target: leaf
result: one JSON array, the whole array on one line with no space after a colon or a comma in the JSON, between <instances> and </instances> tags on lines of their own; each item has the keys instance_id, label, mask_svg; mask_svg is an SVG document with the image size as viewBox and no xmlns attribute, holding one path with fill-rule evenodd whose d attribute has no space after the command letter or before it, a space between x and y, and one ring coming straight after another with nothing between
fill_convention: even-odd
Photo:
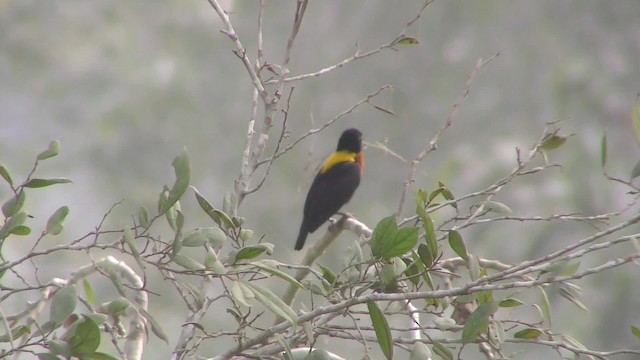
<instances>
[{"instance_id":1,"label":"leaf","mask_svg":"<svg viewBox=\"0 0 640 360\"><path fill-rule=\"evenodd\" d=\"M536 287L540 292L542 304L542 309L545 319L548 324L551 324L551 309L549 300L545 290L542 286L536 286Z\"/></svg>"},{"instance_id":2,"label":"leaf","mask_svg":"<svg viewBox=\"0 0 640 360\"><path fill-rule=\"evenodd\" d=\"M466 261L468 261L468 254L463 240L460 234L456 230L451 230L448 234L448 238L449 244L453 251L459 256Z\"/></svg>"},{"instance_id":3,"label":"leaf","mask_svg":"<svg viewBox=\"0 0 640 360\"><path fill-rule=\"evenodd\" d=\"M177 264L185 269L194 271L197 270L202 270L206 268L206 267L193 258L183 255L178 254L172 256L172 260Z\"/></svg>"},{"instance_id":4,"label":"leaf","mask_svg":"<svg viewBox=\"0 0 640 360\"><path fill-rule=\"evenodd\" d=\"M301 289L304 289L304 286L297 280L292 276L278 269L273 268L258 262L252 262L248 264L255 266L264 271L268 273L278 277L296 286Z\"/></svg>"},{"instance_id":5,"label":"leaf","mask_svg":"<svg viewBox=\"0 0 640 360\"><path fill-rule=\"evenodd\" d=\"M486 303L478 306L468 318L464 326L462 334L462 340L463 344L472 343L476 341L479 335L488 329L490 321L490 316L496 312L498 308L498 303Z\"/></svg>"},{"instance_id":6,"label":"leaf","mask_svg":"<svg viewBox=\"0 0 640 360\"><path fill-rule=\"evenodd\" d=\"M425 240L428 247L429 251L432 256L432 262L437 256L438 252L437 239L435 233L433 222L430 216L425 213L422 219L423 227L425 231ZM424 263L427 267L431 266L431 262L430 264Z\"/></svg>"},{"instance_id":7,"label":"leaf","mask_svg":"<svg viewBox=\"0 0 640 360\"><path fill-rule=\"evenodd\" d=\"M10 334L5 334L0 336L0 343L5 342L9 342L14 341L26 334L30 334L31 330L28 326L24 325L20 325L10 330L11 336L8 335Z\"/></svg>"},{"instance_id":8,"label":"leaf","mask_svg":"<svg viewBox=\"0 0 640 360\"><path fill-rule=\"evenodd\" d=\"M632 334L638 338L639 341L640 339L640 328L639 328L635 326L631 325L630 327L631 331Z\"/></svg>"},{"instance_id":9,"label":"leaf","mask_svg":"<svg viewBox=\"0 0 640 360\"><path fill-rule=\"evenodd\" d=\"M323 277L329 284L333 285L336 283L337 279L336 275L328 268L324 266L320 265L317 265L321 268Z\"/></svg>"},{"instance_id":10,"label":"leaf","mask_svg":"<svg viewBox=\"0 0 640 360\"><path fill-rule=\"evenodd\" d=\"M404 36L396 40L395 44L404 45L415 45L419 44L419 40L413 37L405 36Z\"/></svg>"},{"instance_id":11,"label":"leaf","mask_svg":"<svg viewBox=\"0 0 640 360\"><path fill-rule=\"evenodd\" d=\"M515 307L520 306L524 304L524 302L514 298L508 298L499 302L499 307L507 308L508 307Z\"/></svg>"},{"instance_id":12,"label":"leaf","mask_svg":"<svg viewBox=\"0 0 640 360\"><path fill-rule=\"evenodd\" d=\"M84 359L84 355L91 354L96 351L100 343L100 331L98 326L88 317L84 316L84 320L78 324L74 335L69 338L68 342L71 348L71 354Z\"/></svg>"},{"instance_id":13,"label":"leaf","mask_svg":"<svg viewBox=\"0 0 640 360\"><path fill-rule=\"evenodd\" d=\"M632 128L634 132L637 143L640 145L640 96L638 96L635 101L632 105L631 110L631 116Z\"/></svg>"},{"instance_id":14,"label":"leaf","mask_svg":"<svg viewBox=\"0 0 640 360\"><path fill-rule=\"evenodd\" d=\"M441 343L437 341L433 341L433 352L445 360L452 360L454 359L453 354L450 349Z\"/></svg>"},{"instance_id":15,"label":"leaf","mask_svg":"<svg viewBox=\"0 0 640 360\"><path fill-rule=\"evenodd\" d=\"M86 298L88 303L92 305L95 304L95 300L93 291L89 282L85 277L83 280L83 287L85 295Z\"/></svg>"},{"instance_id":16,"label":"leaf","mask_svg":"<svg viewBox=\"0 0 640 360\"><path fill-rule=\"evenodd\" d=\"M514 338L523 339L537 339L543 333L539 330L534 328L529 328L518 331L514 334Z\"/></svg>"},{"instance_id":17,"label":"leaf","mask_svg":"<svg viewBox=\"0 0 640 360\"><path fill-rule=\"evenodd\" d=\"M432 354L427 345L421 342L417 341L411 347L409 360L418 360L431 359Z\"/></svg>"},{"instance_id":18,"label":"leaf","mask_svg":"<svg viewBox=\"0 0 640 360\"><path fill-rule=\"evenodd\" d=\"M382 293L393 293L397 291L398 285L395 272L393 266L390 264L386 264L382 266L379 274L380 276L380 280L382 284Z\"/></svg>"},{"instance_id":19,"label":"leaf","mask_svg":"<svg viewBox=\"0 0 640 360\"><path fill-rule=\"evenodd\" d=\"M231 263L234 264L240 260L247 259L252 259L257 257L261 255L262 253L267 252L267 254L272 254L273 252L274 245L269 243L260 243L262 244L251 245L240 249Z\"/></svg>"},{"instance_id":20,"label":"leaf","mask_svg":"<svg viewBox=\"0 0 640 360\"><path fill-rule=\"evenodd\" d=\"M38 161L47 159L55 156L59 154L60 149L61 145L59 141L58 140L54 140L50 142L48 149L44 151L37 155L37 159Z\"/></svg>"},{"instance_id":21,"label":"leaf","mask_svg":"<svg viewBox=\"0 0 640 360\"><path fill-rule=\"evenodd\" d=\"M424 266L428 268L429 267L433 264L434 258L433 254L432 254L428 245L424 244L419 244L417 253L420 259Z\"/></svg>"},{"instance_id":22,"label":"leaf","mask_svg":"<svg viewBox=\"0 0 640 360\"><path fill-rule=\"evenodd\" d=\"M502 203L494 201L487 201L484 208L492 212L500 214L508 214L512 212L512 210L506 205Z\"/></svg>"},{"instance_id":23,"label":"leaf","mask_svg":"<svg viewBox=\"0 0 640 360\"><path fill-rule=\"evenodd\" d=\"M600 148L600 155L601 165L603 169L605 168L607 157L607 140L606 133L604 133L601 139Z\"/></svg>"},{"instance_id":24,"label":"leaf","mask_svg":"<svg viewBox=\"0 0 640 360\"><path fill-rule=\"evenodd\" d=\"M190 163L188 154L186 148L184 148L181 153L181 154L175 157L172 163L176 179L169 193L166 201L161 208L159 212L164 213L172 207L183 195L189 185L190 179Z\"/></svg>"},{"instance_id":25,"label":"leaf","mask_svg":"<svg viewBox=\"0 0 640 360\"><path fill-rule=\"evenodd\" d=\"M168 338L166 334L160 325L150 313L133 302L132 304L136 307L137 311L141 313L145 318L150 326L153 333L160 339L164 341L168 346Z\"/></svg>"},{"instance_id":26,"label":"leaf","mask_svg":"<svg viewBox=\"0 0 640 360\"><path fill-rule=\"evenodd\" d=\"M549 133L542 139L540 147L541 150L548 151L556 149L563 145L567 141L568 136L562 136L555 133Z\"/></svg>"},{"instance_id":27,"label":"leaf","mask_svg":"<svg viewBox=\"0 0 640 360\"><path fill-rule=\"evenodd\" d=\"M428 247L424 244L420 244L418 248L418 253L412 251L412 258L414 262L418 269L419 273L421 273L423 279L430 289L434 289L431 277L428 271L427 272L427 267L419 254L421 247L425 249Z\"/></svg>"},{"instance_id":28,"label":"leaf","mask_svg":"<svg viewBox=\"0 0 640 360\"><path fill-rule=\"evenodd\" d=\"M233 222L229 216L224 212L220 210L214 208L206 198L200 194L198 190L193 186L190 187L194 192L197 201L202 210L220 226L223 226L227 228L234 228L235 226Z\"/></svg>"},{"instance_id":29,"label":"leaf","mask_svg":"<svg viewBox=\"0 0 640 360\"><path fill-rule=\"evenodd\" d=\"M6 219L7 218L12 216L22 209L25 201L26 195L25 191L21 191L8 200L2 205L2 211Z\"/></svg>"},{"instance_id":30,"label":"leaf","mask_svg":"<svg viewBox=\"0 0 640 360\"><path fill-rule=\"evenodd\" d=\"M251 307L251 304L248 303L244 296L244 294L240 286L238 281L232 281L230 287L229 285L229 290L230 294L234 300L247 307Z\"/></svg>"},{"instance_id":31,"label":"leaf","mask_svg":"<svg viewBox=\"0 0 640 360\"><path fill-rule=\"evenodd\" d=\"M226 274L226 269L224 265L219 259L215 252L211 247L207 247L207 253L205 257L205 266L209 269L213 270L213 272L219 275Z\"/></svg>"},{"instance_id":32,"label":"leaf","mask_svg":"<svg viewBox=\"0 0 640 360\"><path fill-rule=\"evenodd\" d=\"M123 239L129 248L132 254L138 265L141 269L145 269L145 266L140 255L139 251L135 242L134 236L129 228L125 228L123 232Z\"/></svg>"},{"instance_id":33,"label":"leaf","mask_svg":"<svg viewBox=\"0 0 640 360\"><path fill-rule=\"evenodd\" d=\"M0 229L0 239L4 239L16 228L23 225L27 218L27 212L21 211L6 220L4 225Z\"/></svg>"},{"instance_id":34,"label":"leaf","mask_svg":"<svg viewBox=\"0 0 640 360\"><path fill-rule=\"evenodd\" d=\"M276 315L290 322L294 327L297 323L297 316L295 312L277 296L269 290L254 284L247 282L243 282L244 285L253 291L255 299Z\"/></svg>"},{"instance_id":35,"label":"leaf","mask_svg":"<svg viewBox=\"0 0 640 360\"><path fill-rule=\"evenodd\" d=\"M63 229L63 223L65 219L69 212L69 208L66 206L62 206L55 211L48 219L45 234L58 235Z\"/></svg>"},{"instance_id":36,"label":"leaf","mask_svg":"<svg viewBox=\"0 0 640 360\"><path fill-rule=\"evenodd\" d=\"M140 226L145 229L149 227L150 225L148 213L145 207L140 207L138 210L138 221Z\"/></svg>"},{"instance_id":37,"label":"leaf","mask_svg":"<svg viewBox=\"0 0 640 360\"><path fill-rule=\"evenodd\" d=\"M0 175L8 184L12 186L13 185L13 181L8 170L4 165L0 165Z\"/></svg>"},{"instance_id":38,"label":"leaf","mask_svg":"<svg viewBox=\"0 0 640 360\"><path fill-rule=\"evenodd\" d=\"M68 285L59 289L58 289L51 299L50 316L50 320L57 324L62 324L74 311L77 301L77 293L75 285Z\"/></svg>"},{"instance_id":39,"label":"leaf","mask_svg":"<svg viewBox=\"0 0 640 360\"><path fill-rule=\"evenodd\" d=\"M383 353L388 360L393 359L393 341L391 332L387 320L382 312L375 302L371 301L366 303L370 317L378 342Z\"/></svg>"},{"instance_id":40,"label":"leaf","mask_svg":"<svg viewBox=\"0 0 640 360\"><path fill-rule=\"evenodd\" d=\"M373 232L371 243L372 254L377 257L381 257L387 260L404 254L413 248L417 242L418 236L418 229L414 227L408 227L397 230L397 226L394 215L380 221Z\"/></svg>"},{"instance_id":41,"label":"leaf","mask_svg":"<svg viewBox=\"0 0 640 360\"><path fill-rule=\"evenodd\" d=\"M394 216L392 215L381 220L376 226L373 232L371 242L371 249L374 256L378 257L382 257L384 253L385 245L387 243L392 239L394 235L397 230L397 226L396 221Z\"/></svg>"},{"instance_id":42,"label":"leaf","mask_svg":"<svg viewBox=\"0 0 640 360\"><path fill-rule=\"evenodd\" d=\"M31 233L31 229L29 227L22 225L20 225L15 227L10 230L10 233L14 235L23 236L29 235Z\"/></svg>"},{"instance_id":43,"label":"leaf","mask_svg":"<svg viewBox=\"0 0 640 360\"><path fill-rule=\"evenodd\" d=\"M202 246L209 241L207 239L205 236L201 230L202 229L196 229L187 235L181 242L182 246L189 247L197 247Z\"/></svg>"},{"instance_id":44,"label":"leaf","mask_svg":"<svg viewBox=\"0 0 640 360\"><path fill-rule=\"evenodd\" d=\"M437 190L441 191L442 195L446 200L450 201L455 200L455 198L452 192L441 182L439 182L439 189ZM458 203L454 202L450 204L452 205L451 206L457 210L458 209L457 204Z\"/></svg>"},{"instance_id":45,"label":"leaf","mask_svg":"<svg viewBox=\"0 0 640 360\"><path fill-rule=\"evenodd\" d=\"M24 184L24 187L29 188L39 188L57 184L72 183L71 179L59 177L57 178L49 178L45 179L37 178L30 179L27 183Z\"/></svg>"}]
</instances>

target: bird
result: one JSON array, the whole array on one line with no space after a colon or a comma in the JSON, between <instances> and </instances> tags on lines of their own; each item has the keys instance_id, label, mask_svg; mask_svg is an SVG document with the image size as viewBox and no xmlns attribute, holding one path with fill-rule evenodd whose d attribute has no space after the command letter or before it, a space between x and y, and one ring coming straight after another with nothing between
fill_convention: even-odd
<instances>
[{"instance_id":1,"label":"bird","mask_svg":"<svg viewBox=\"0 0 640 360\"><path fill-rule=\"evenodd\" d=\"M323 162L310 187L305 202L302 221L294 250L301 250L309 233L313 233L316 230L350 200L359 185L364 167L364 157L362 153L362 133L357 129L351 128L343 131L339 139L336 151Z\"/></svg>"}]
</instances>

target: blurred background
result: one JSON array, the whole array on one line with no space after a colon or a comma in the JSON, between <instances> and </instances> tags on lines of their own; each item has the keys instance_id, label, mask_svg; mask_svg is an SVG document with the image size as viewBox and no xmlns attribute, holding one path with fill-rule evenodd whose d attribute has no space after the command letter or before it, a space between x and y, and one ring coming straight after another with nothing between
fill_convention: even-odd
<instances>
[{"instance_id":1,"label":"blurred background","mask_svg":"<svg viewBox=\"0 0 640 360\"><path fill-rule=\"evenodd\" d=\"M276 245L276 259L297 263L302 255L292 250L306 193L319 162L334 149L339 135L346 127L360 127L368 144L383 143L404 159L412 159L441 127L464 88L465 80L479 59L501 54L482 70L450 128L418 170L415 186L431 191L442 181L458 196L483 189L514 169L516 146L526 152L541 136L546 123L560 120L561 134L575 134L558 150L549 153L549 160L564 166L513 182L494 199L508 205L516 216L545 216L562 213L596 214L617 211L632 200L625 187L605 180L600 167L600 139L605 132L609 142L607 171L626 180L640 153L630 126L629 113L640 87L640 2L633 0L607 2L592 0L494 1L435 1L406 33L420 41L420 45L399 47L353 63L327 75L291 84L295 89L290 106L286 144L327 121L386 84L394 86L371 101L396 113L395 117L365 105L316 136L309 137L275 163L261 191L247 197L240 210L257 236ZM94 229L110 206L124 198L108 219L106 227L123 228L140 205L154 210L161 187L174 181L171 159L186 145L191 158L191 183L218 207L225 191L231 190L240 168L240 158L251 113L252 85L210 5L205 0L116 2L103 0L87 2L65 1L1 0L0 15L0 162L10 169L15 182L27 175L37 154L54 138L62 142L61 156L41 163L39 177L65 176L75 183L30 192L26 207L33 216L34 234L56 208L68 204L70 212L61 238L44 238L41 248L74 239ZM364 2L311 2L292 55L291 75L313 72L393 40L423 3L373 0ZM552 296L555 330L562 330L595 350L639 346L628 330L630 325L639 326L637 268L625 267L580 282L588 315L558 296ZM594 227L584 223L501 223L475 227L462 232L470 253L514 264L556 250L594 232ZM367 164L362 185L346 209L371 227L396 210L408 164L370 145L366 151ZM264 47L266 62L281 64L295 8L294 1L269 1L265 10ZM252 59L255 55L257 7L254 1L226 2L235 28ZM175 293L159 280L149 287L163 296L151 296L151 313L161 317L171 340L175 338L185 314L170 310ZM47 275L67 277L76 264L86 264L84 254L66 254L51 258ZM212 225L188 192L181 204L190 228ZM320 262L340 267L341 256L354 238L346 233ZM152 337L145 359L164 358L172 348ZM30 248L31 240L4 247L6 258ZM592 257L582 264L581 269L603 262ZM212 343L209 356L229 345ZM1 185L0 200L9 198L9 187ZM281 115L271 133L274 139L281 129ZM610 258L631 249L619 249L602 255ZM538 358L535 347L521 357ZM413 210L413 199L408 200L405 216ZM212 323L212 332L225 326ZM25 301L38 294L24 294Z\"/></svg>"}]
</instances>

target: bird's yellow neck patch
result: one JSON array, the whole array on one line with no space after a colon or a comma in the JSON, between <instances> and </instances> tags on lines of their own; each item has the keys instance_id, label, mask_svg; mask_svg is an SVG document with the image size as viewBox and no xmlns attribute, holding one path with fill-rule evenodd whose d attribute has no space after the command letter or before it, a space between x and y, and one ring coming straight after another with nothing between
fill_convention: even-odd
<instances>
[{"instance_id":1,"label":"bird's yellow neck patch","mask_svg":"<svg viewBox=\"0 0 640 360\"><path fill-rule=\"evenodd\" d=\"M337 164L344 162L356 162L358 154L356 153L345 151L337 151L325 160L320 171L321 175L330 169Z\"/></svg>"}]
</instances>

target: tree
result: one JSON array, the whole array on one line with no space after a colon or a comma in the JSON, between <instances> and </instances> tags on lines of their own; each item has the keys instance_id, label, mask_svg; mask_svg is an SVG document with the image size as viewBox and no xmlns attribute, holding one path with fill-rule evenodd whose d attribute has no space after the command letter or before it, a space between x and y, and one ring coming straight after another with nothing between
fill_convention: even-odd
<instances>
[{"instance_id":1,"label":"tree","mask_svg":"<svg viewBox=\"0 0 640 360\"><path fill-rule=\"evenodd\" d=\"M3 286L2 301L18 299L25 292L41 293L38 301L21 306L20 311L4 314L4 356L28 353L50 358L142 358L147 334L172 344L172 358L207 357L222 359L237 357L270 358L282 353L289 358L336 356L337 350L317 342L319 338L344 339L367 357L380 351L389 359L399 349L407 349L413 358L460 358L478 354L486 358L510 357L514 351L547 348L558 352L558 357L572 354L599 358L639 354L631 349L591 350L552 325L551 293L556 293L585 310L577 280L638 262L637 234L632 229L640 217L630 211L637 202L637 188L632 181L639 173L633 170L630 182L605 174L612 182L629 188L629 207L589 216L572 213L538 216L511 215L510 207L495 198L510 191L521 179L562 166L550 161L550 153L568 140L557 123L549 123L528 149L515 148L512 170L488 186L463 195L454 195L455 190L443 182L430 189L418 183L416 173L453 125L480 72L497 57L477 61L448 117L408 164L397 207L374 226L344 214L308 250L301 264L277 261L271 257L279 248L246 226L248 220L239 215L244 200L263 189L273 165L302 141L334 125L364 105L393 116L395 112L373 102L392 87L383 85L325 123L292 140L287 127L291 100L296 95L292 84L323 76L388 50L403 51L421 41L409 34L432 2L425 1L395 38L369 51L357 51L353 56L322 70L291 76L288 70L299 33L308 11L308 1L298 0L282 60L277 65L266 61L261 43L266 2L258 4L257 55L253 58L233 26L232 18L216 0L209 0L253 86L253 105L239 171L233 190L226 193L222 207L216 207L191 184L191 162L186 149L173 160L175 182L161 189L156 210L141 207L131 224L114 230L102 227L111 209L95 230L75 239L50 246L41 245L48 237L60 235L70 208L62 206L52 214L40 234L33 235L24 201L33 189L71 182L65 177L36 177L41 163L60 154L60 142L54 141L37 156L31 172L18 182L4 165L0 173L11 191L2 204L4 219L0 232L3 261L0 271L6 281L21 280L20 286ZM478 256L469 250L467 234L472 228L508 221L525 223L574 222L594 224L590 235L571 239L569 245L514 265ZM168 326L147 308L154 295L170 286L177 291L180 310L187 314L181 323ZM42 259L54 253L89 253L85 267L67 270L67 276L60 278L39 274ZM316 259L346 230L359 235L340 269L316 265ZM211 221L188 228L180 201L192 196ZM25 256L13 256L6 248L23 235L33 245ZM596 256L612 248L629 248L635 251L601 260ZM637 101L632 108L634 130L639 138L640 106ZM229 315L236 323L220 325L204 321L207 316L217 318ZM602 169L607 165L607 143L603 136L600 150ZM95 283L112 288L118 296L97 294ZM206 345L219 339L225 340L212 354ZM289 288L281 295L272 284L285 283ZM167 336L169 326L181 331L174 339ZM301 308L293 303L298 293L305 295ZM371 147L393 154L393 149L371 143ZM165 220L170 228L169 234L158 227ZM108 351L101 350L110 339L113 345ZM631 327L632 333L640 338L640 329Z\"/></svg>"}]
</instances>

